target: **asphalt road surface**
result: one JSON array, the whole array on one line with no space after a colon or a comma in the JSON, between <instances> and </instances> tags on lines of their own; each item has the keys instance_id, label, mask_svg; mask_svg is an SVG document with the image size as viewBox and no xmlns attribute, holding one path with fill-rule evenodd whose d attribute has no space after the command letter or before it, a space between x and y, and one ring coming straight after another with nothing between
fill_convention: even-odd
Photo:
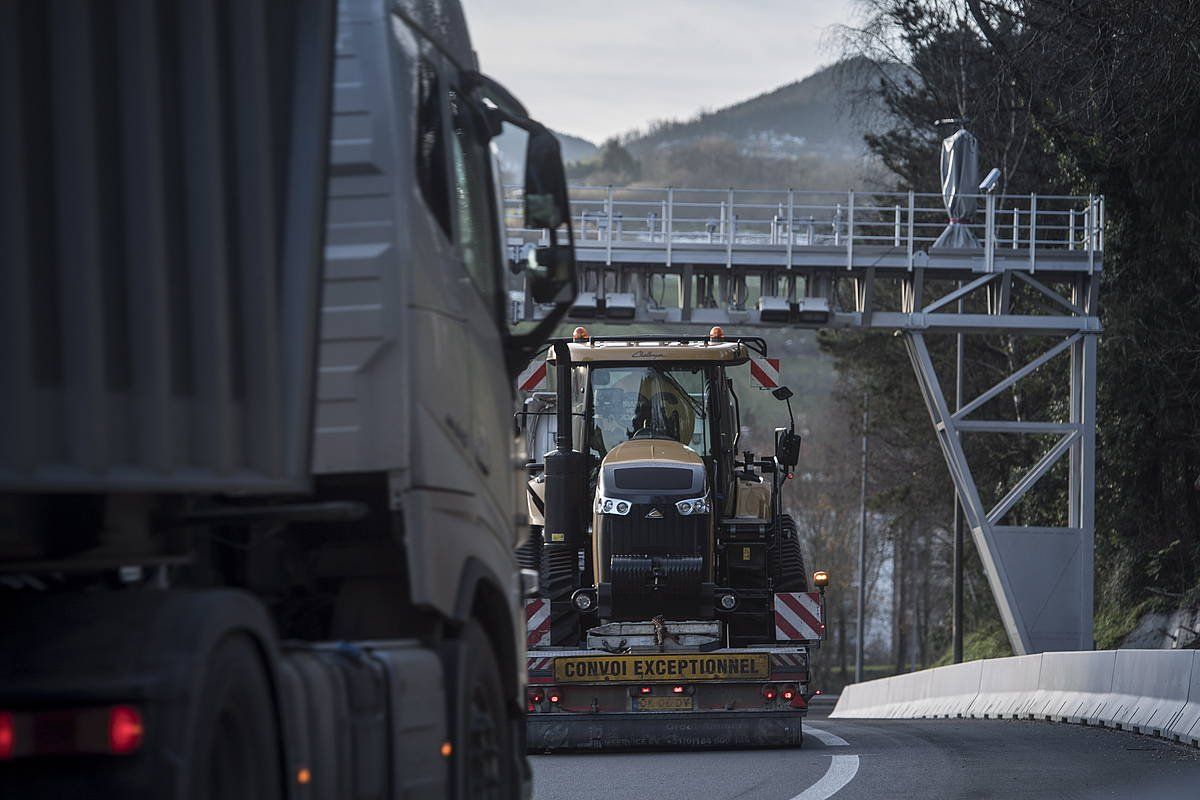
<instances>
[{"instance_id":1,"label":"asphalt road surface","mask_svg":"<svg viewBox=\"0 0 1200 800\"><path fill-rule=\"evenodd\" d=\"M1148 800L1200 800L1200 750L1130 733L1074 725L1029 721L983 720L827 720L832 703L818 704L806 720L806 739L798 749L532 755L535 800L734 800L856 800L902 798L1029 800L1036 798L1136 798Z\"/></svg>"}]
</instances>

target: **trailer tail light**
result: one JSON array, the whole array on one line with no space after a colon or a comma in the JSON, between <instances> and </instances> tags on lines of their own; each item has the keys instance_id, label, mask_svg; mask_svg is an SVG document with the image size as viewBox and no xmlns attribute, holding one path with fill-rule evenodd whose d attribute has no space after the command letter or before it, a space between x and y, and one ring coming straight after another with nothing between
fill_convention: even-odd
<instances>
[{"instance_id":1,"label":"trailer tail light","mask_svg":"<svg viewBox=\"0 0 1200 800\"><path fill-rule=\"evenodd\" d=\"M782 688L781 695L782 699L786 701L791 701L796 695L794 688L789 685L787 685Z\"/></svg>"},{"instance_id":2,"label":"trailer tail light","mask_svg":"<svg viewBox=\"0 0 1200 800\"><path fill-rule=\"evenodd\" d=\"M676 694L683 694L685 691L685 687L681 685L677 685L672 688L672 692Z\"/></svg>"},{"instance_id":3,"label":"trailer tail light","mask_svg":"<svg viewBox=\"0 0 1200 800\"><path fill-rule=\"evenodd\" d=\"M549 700L551 704L557 704L561 701L561 697L557 692L549 694Z\"/></svg>"},{"instance_id":4,"label":"trailer tail light","mask_svg":"<svg viewBox=\"0 0 1200 800\"><path fill-rule=\"evenodd\" d=\"M129 704L90 708L24 712L0 711L0 761L29 756L107 755L125 756L136 753L143 744L145 732L141 711Z\"/></svg>"},{"instance_id":5,"label":"trailer tail light","mask_svg":"<svg viewBox=\"0 0 1200 800\"><path fill-rule=\"evenodd\" d=\"M640 694L645 695L651 694L652 690L651 686L642 686L639 690Z\"/></svg>"},{"instance_id":6,"label":"trailer tail light","mask_svg":"<svg viewBox=\"0 0 1200 800\"><path fill-rule=\"evenodd\" d=\"M130 706L114 706L109 710L108 733L109 748L111 753L117 755L127 755L136 752L142 744L144 730L141 716L137 709Z\"/></svg>"},{"instance_id":7,"label":"trailer tail light","mask_svg":"<svg viewBox=\"0 0 1200 800\"><path fill-rule=\"evenodd\" d=\"M774 686L768 684L763 687L762 692L765 699L772 702L777 696L777 692Z\"/></svg>"},{"instance_id":8,"label":"trailer tail light","mask_svg":"<svg viewBox=\"0 0 1200 800\"><path fill-rule=\"evenodd\" d=\"M0 760L7 760L13 757L15 741L15 734L13 716L10 712L0 712Z\"/></svg>"}]
</instances>

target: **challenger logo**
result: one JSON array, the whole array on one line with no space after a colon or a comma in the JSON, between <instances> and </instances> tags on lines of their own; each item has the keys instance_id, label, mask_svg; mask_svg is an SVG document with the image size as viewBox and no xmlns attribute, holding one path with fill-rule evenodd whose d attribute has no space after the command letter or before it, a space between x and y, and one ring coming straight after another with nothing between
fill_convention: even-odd
<instances>
[{"instance_id":1,"label":"challenger logo","mask_svg":"<svg viewBox=\"0 0 1200 800\"><path fill-rule=\"evenodd\" d=\"M651 509L649 513L645 514L647 519L663 519L663 514L659 510L655 509Z\"/></svg>"}]
</instances>

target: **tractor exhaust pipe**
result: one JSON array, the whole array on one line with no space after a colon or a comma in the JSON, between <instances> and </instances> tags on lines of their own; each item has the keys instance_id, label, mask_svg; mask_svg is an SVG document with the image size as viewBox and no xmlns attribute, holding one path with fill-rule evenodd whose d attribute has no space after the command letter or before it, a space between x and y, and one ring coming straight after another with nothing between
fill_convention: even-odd
<instances>
[{"instance_id":1,"label":"tractor exhaust pipe","mask_svg":"<svg viewBox=\"0 0 1200 800\"><path fill-rule=\"evenodd\" d=\"M586 549L586 519L591 510L589 499L586 495L587 477L587 455L572 448L572 364L569 346L565 341L553 344L556 364L556 450L546 453L544 460L545 492L544 542L541 581L543 591L555 605L565 603L567 616L574 617L569 608L571 594L581 586L583 577L579 569L579 552ZM552 629L552 641L556 639L560 631ZM578 635L572 630L567 636Z\"/></svg>"},{"instance_id":2,"label":"tractor exhaust pipe","mask_svg":"<svg viewBox=\"0 0 1200 800\"><path fill-rule=\"evenodd\" d=\"M569 345L565 342L558 342L553 345L556 361L556 403L557 425L555 443L558 451L570 451L572 447L571 404L572 403L571 378L572 363Z\"/></svg>"}]
</instances>

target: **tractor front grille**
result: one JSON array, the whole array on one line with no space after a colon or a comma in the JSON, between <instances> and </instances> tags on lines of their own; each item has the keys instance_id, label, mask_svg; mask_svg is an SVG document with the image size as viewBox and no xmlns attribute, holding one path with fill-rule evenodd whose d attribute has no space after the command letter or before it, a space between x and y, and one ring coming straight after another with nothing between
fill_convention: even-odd
<instances>
[{"instance_id":1,"label":"tractor front grille","mask_svg":"<svg viewBox=\"0 0 1200 800\"><path fill-rule=\"evenodd\" d=\"M704 576L709 573L711 558L709 550L709 529L710 519L708 515L685 516L678 514L672 503L655 504L635 504L627 515L622 516L605 514L600 516L598 536L599 546L599 565L602 580L610 579L610 563L613 556L696 556L702 559ZM661 514L661 518L648 517L652 510Z\"/></svg>"}]
</instances>

